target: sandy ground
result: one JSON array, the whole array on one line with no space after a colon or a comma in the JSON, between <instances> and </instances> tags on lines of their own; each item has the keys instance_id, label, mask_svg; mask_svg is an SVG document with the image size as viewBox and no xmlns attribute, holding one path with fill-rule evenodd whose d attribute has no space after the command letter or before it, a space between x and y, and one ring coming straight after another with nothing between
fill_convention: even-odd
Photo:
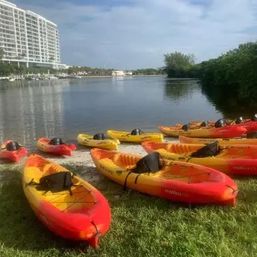
<instances>
[{"instance_id":1,"label":"sandy ground","mask_svg":"<svg viewBox=\"0 0 257 257\"><path fill-rule=\"evenodd\" d=\"M74 164L80 166L94 166L94 164L91 158L90 153L90 149L88 148L78 146L78 150L73 151L72 156L62 157L55 157L51 155L44 155L48 158L61 164ZM123 144L119 145L119 151L122 152L135 153L139 154L143 156L147 154L144 150L141 145Z\"/></svg>"},{"instance_id":2,"label":"sandy ground","mask_svg":"<svg viewBox=\"0 0 257 257\"><path fill-rule=\"evenodd\" d=\"M73 152L72 156L64 157L56 157L49 155L42 154L50 160L51 160L63 165L67 166L71 166L71 169L76 172L76 169L78 169L81 176L90 182L98 182L100 178L101 180L101 175L97 172L96 171L95 166L90 155L90 150L91 149L78 146L78 149L74 151ZM119 145L119 151L121 152L134 153L139 154L143 156L147 154L144 150L141 145L124 144L120 144L122 145Z\"/></svg>"},{"instance_id":3,"label":"sandy ground","mask_svg":"<svg viewBox=\"0 0 257 257\"><path fill-rule=\"evenodd\" d=\"M90 154L90 149L82 146L78 146L77 150L73 151L72 156L67 156L63 157L46 154L40 151L30 152L30 154L38 154L50 160L58 163L65 166L71 170L71 171L76 172L82 177L90 182L97 182L101 176L96 170ZM143 157L147 154L140 144L125 144L123 143L119 145L119 150L117 151L123 152L139 154ZM26 157L17 164L7 164L3 161L0 161L0 170L17 170L20 172L22 172ZM166 141L170 141L177 142L172 140L164 140ZM1 180L1 173L0 175L0 182Z\"/></svg>"}]
</instances>

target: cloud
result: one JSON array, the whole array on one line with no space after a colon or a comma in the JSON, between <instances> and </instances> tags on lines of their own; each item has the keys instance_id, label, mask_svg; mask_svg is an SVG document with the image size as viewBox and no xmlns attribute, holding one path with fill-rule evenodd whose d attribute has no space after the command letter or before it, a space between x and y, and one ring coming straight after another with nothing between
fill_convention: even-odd
<instances>
[{"instance_id":1,"label":"cloud","mask_svg":"<svg viewBox=\"0 0 257 257\"><path fill-rule=\"evenodd\" d=\"M48 18L58 24L61 36L62 62L70 64L86 65L94 67L117 68L128 69L132 68L159 67L163 66L164 54L176 51L195 54L197 61L204 60L215 57L228 50L235 48L241 43L256 40L257 24L257 14L254 0L150 0L136 0L124 1L118 0L106 1L67 1L51 1L47 0L41 1L17 0L18 6L30 9Z\"/></svg>"}]
</instances>

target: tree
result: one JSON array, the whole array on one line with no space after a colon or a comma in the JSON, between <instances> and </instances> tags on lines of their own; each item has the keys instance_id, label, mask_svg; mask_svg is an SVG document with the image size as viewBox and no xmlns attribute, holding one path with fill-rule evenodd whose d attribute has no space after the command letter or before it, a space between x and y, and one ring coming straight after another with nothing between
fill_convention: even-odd
<instances>
[{"instance_id":1,"label":"tree","mask_svg":"<svg viewBox=\"0 0 257 257\"><path fill-rule=\"evenodd\" d=\"M175 53L165 54L164 57L165 57L166 71L168 75L168 77L189 77L191 76L191 72L190 72L195 62L194 61L194 56L191 54L187 55L179 52L173 52Z\"/></svg>"}]
</instances>

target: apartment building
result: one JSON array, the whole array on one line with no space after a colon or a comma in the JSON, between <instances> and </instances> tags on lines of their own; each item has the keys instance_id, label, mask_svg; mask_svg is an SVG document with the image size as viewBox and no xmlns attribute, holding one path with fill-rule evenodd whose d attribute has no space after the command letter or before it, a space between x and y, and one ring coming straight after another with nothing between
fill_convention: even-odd
<instances>
[{"instance_id":1,"label":"apartment building","mask_svg":"<svg viewBox=\"0 0 257 257\"><path fill-rule=\"evenodd\" d=\"M11 3L4 0L0 0L0 48L4 50L3 61L11 62L15 62L19 65L23 63L28 67L32 66L49 67L57 68L61 67L59 35L58 29L56 24L33 12L28 10L24 10Z\"/></svg>"}]
</instances>

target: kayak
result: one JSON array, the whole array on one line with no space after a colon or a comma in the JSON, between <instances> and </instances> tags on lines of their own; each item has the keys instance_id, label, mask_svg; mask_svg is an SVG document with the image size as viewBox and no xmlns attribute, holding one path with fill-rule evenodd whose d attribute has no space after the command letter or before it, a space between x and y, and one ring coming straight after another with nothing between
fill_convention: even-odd
<instances>
[{"instance_id":1,"label":"kayak","mask_svg":"<svg viewBox=\"0 0 257 257\"><path fill-rule=\"evenodd\" d=\"M11 140L7 140L1 145L0 152L0 159L1 159L12 162L17 162L24 157L27 156L28 152L27 148L23 146L19 145L20 144L16 142Z\"/></svg>"},{"instance_id":2,"label":"kayak","mask_svg":"<svg viewBox=\"0 0 257 257\"><path fill-rule=\"evenodd\" d=\"M18 162L21 158L25 157L28 153L28 151L26 147L20 145L16 142L11 140L7 140L1 145L0 154L0 159L1 159L12 162Z\"/></svg>"},{"instance_id":3,"label":"kayak","mask_svg":"<svg viewBox=\"0 0 257 257\"><path fill-rule=\"evenodd\" d=\"M250 133L257 132L257 120L246 119L242 119L242 116L241 119L233 120L229 120L221 119L219 119L224 121L224 122L227 126L238 127L243 127L246 129L246 133ZM208 120L210 121L192 121L187 124L186 125L188 125L190 129L196 129L204 127L209 127L207 128L215 127L215 123L219 121L219 120L215 122L216 121L212 121ZM182 129L183 126L186 126L182 124L179 124L179 123L174 126L178 129Z\"/></svg>"},{"instance_id":4,"label":"kayak","mask_svg":"<svg viewBox=\"0 0 257 257\"><path fill-rule=\"evenodd\" d=\"M242 126L247 130L247 134L248 133L256 132L257 130L257 121L254 121L250 119L247 119L237 124L235 122L231 123L235 125L232 126Z\"/></svg>"},{"instance_id":5,"label":"kayak","mask_svg":"<svg viewBox=\"0 0 257 257\"><path fill-rule=\"evenodd\" d=\"M220 145L220 146L239 145L256 145L257 147L257 138L236 138L230 139L214 138L216 139L210 138L194 138L182 136L179 136L179 140L181 143L194 144L206 144L211 143L215 141L218 141Z\"/></svg>"},{"instance_id":6,"label":"kayak","mask_svg":"<svg viewBox=\"0 0 257 257\"><path fill-rule=\"evenodd\" d=\"M31 155L28 159L25 165L22 179L23 189L26 197L32 209L41 222L48 227L48 229L57 235L67 239L74 240L84 241L93 247L97 247L99 243L99 238L105 234L109 229L111 217L110 208L108 202L99 191L86 181L73 174L68 170L58 164L49 161L38 155Z\"/></svg>"},{"instance_id":7,"label":"kayak","mask_svg":"<svg viewBox=\"0 0 257 257\"><path fill-rule=\"evenodd\" d=\"M105 149L113 150L117 150L118 146L120 143L118 139L110 139L106 138L102 139L95 139L95 136L88 134L80 134L77 136L77 140L79 144L84 146L91 147L95 147Z\"/></svg>"},{"instance_id":8,"label":"kayak","mask_svg":"<svg viewBox=\"0 0 257 257\"><path fill-rule=\"evenodd\" d=\"M154 142L145 142L141 144L145 150L149 153L154 152L158 152L164 159L173 160L177 160L186 162L191 163L203 165L219 170L223 172L231 175L250 176L257 176L257 160L254 151L248 147L230 147L219 153L215 153L205 156L207 155L196 154L201 153L201 149L199 149L193 153L192 150L194 148L190 148L190 144L185 145L185 144L158 143ZM253 155L255 158L251 159Z\"/></svg>"},{"instance_id":9,"label":"kayak","mask_svg":"<svg viewBox=\"0 0 257 257\"><path fill-rule=\"evenodd\" d=\"M237 186L233 180L226 175L216 170L206 167L189 163L176 161L169 162L167 166L164 162L159 166L155 167L155 170L139 169L141 165L138 164L146 162L150 156L142 157L139 155L126 153L122 153L115 151L109 151L95 148L91 150L91 155L98 171L105 176L126 188L126 187L140 192L174 201L182 202L190 204L210 204L233 205L235 204L237 192ZM149 167L152 165L147 165L145 167Z\"/></svg>"},{"instance_id":10,"label":"kayak","mask_svg":"<svg viewBox=\"0 0 257 257\"><path fill-rule=\"evenodd\" d=\"M229 126L219 127L220 128L210 127L212 128L205 127L193 129L184 130L175 126L160 126L159 128L161 132L167 136L176 137L183 135L182 136L192 137L217 138L228 138L239 137L245 134L247 131L244 127L240 126L239 126L227 125Z\"/></svg>"},{"instance_id":11,"label":"kayak","mask_svg":"<svg viewBox=\"0 0 257 257\"><path fill-rule=\"evenodd\" d=\"M72 151L76 149L76 146L73 144L67 144L63 143L59 144L50 144L51 139L47 138L39 138L37 142L37 148L42 151L48 153L56 155L64 155L71 156L72 152Z\"/></svg>"},{"instance_id":12,"label":"kayak","mask_svg":"<svg viewBox=\"0 0 257 257\"><path fill-rule=\"evenodd\" d=\"M139 143L143 142L144 141L150 141L148 140L162 142L163 140L163 136L161 133L147 132L141 132L138 134L134 134L133 131L135 130L132 130L132 132L127 131L113 130L107 130L107 135L112 138L117 139L122 142Z\"/></svg>"},{"instance_id":13,"label":"kayak","mask_svg":"<svg viewBox=\"0 0 257 257\"><path fill-rule=\"evenodd\" d=\"M257 146L249 145L239 145L221 146L218 141L208 144L197 144L175 143L161 143L150 141L142 143L142 145L147 152L153 149L165 149L172 153L184 155L190 155L201 149L206 148L205 153L204 152L205 157L209 157L211 154L217 158L229 158L227 159L236 158L253 159L257 159ZM214 148L210 150L207 145L213 145ZM198 156L194 153L194 157ZM200 153L201 157L203 154Z\"/></svg>"}]
</instances>

